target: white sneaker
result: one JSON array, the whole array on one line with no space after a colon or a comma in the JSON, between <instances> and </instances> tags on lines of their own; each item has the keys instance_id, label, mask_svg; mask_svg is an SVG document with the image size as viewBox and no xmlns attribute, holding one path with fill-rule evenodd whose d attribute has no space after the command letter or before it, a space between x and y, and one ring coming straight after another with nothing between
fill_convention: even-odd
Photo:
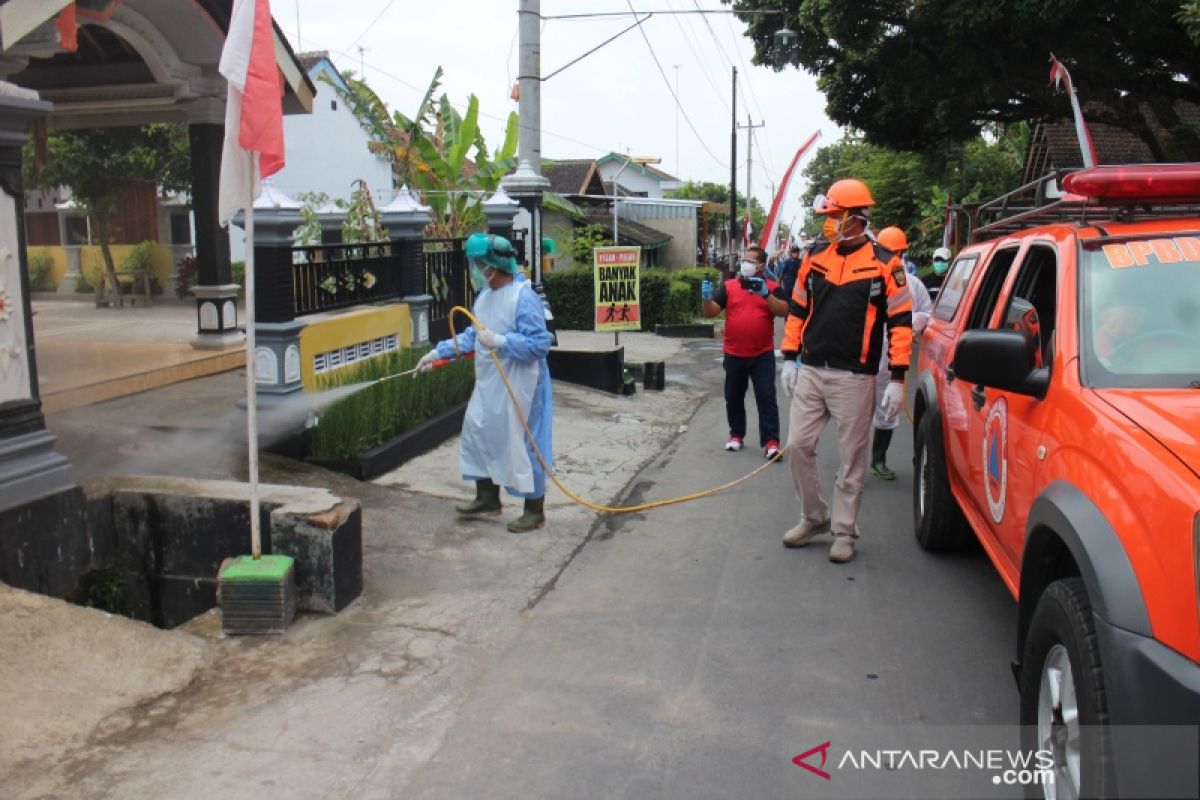
<instances>
[{"instance_id":1,"label":"white sneaker","mask_svg":"<svg viewBox=\"0 0 1200 800\"><path fill-rule=\"evenodd\" d=\"M731 435L725 445L725 450L733 452L740 451L744 445L743 437L739 437Z\"/></svg>"},{"instance_id":2,"label":"white sneaker","mask_svg":"<svg viewBox=\"0 0 1200 800\"><path fill-rule=\"evenodd\" d=\"M788 531L782 539L784 545L788 547L805 547L814 539L830 531L830 520L812 521L803 518L800 523Z\"/></svg>"},{"instance_id":3,"label":"white sneaker","mask_svg":"<svg viewBox=\"0 0 1200 800\"><path fill-rule=\"evenodd\" d=\"M848 536L836 536L829 552L829 561L836 563L846 563L852 560L855 555L855 541L854 537Z\"/></svg>"}]
</instances>

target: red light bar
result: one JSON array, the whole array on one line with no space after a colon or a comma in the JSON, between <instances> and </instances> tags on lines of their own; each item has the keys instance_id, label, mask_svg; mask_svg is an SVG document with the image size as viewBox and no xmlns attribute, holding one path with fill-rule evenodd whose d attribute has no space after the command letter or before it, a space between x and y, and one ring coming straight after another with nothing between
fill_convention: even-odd
<instances>
[{"instance_id":1,"label":"red light bar","mask_svg":"<svg viewBox=\"0 0 1200 800\"><path fill-rule=\"evenodd\" d=\"M1074 194L1105 201L1123 201L1148 203L1181 202L1200 202L1200 163L1174 164L1108 165L1079 170L1064 177L1062 181L1063 189Z\"/></svg>"}]
</instances>

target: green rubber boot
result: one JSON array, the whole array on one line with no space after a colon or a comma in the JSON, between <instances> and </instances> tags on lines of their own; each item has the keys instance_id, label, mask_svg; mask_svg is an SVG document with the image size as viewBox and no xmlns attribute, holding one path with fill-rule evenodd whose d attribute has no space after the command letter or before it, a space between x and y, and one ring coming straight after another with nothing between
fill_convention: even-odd
<instances>
[{"instance_id":1,"label":"green rubber boot","mask_svg":"<svg viewBox=\"0 0 1200 800\"><path fill-rule=\"evenodd\" d=\"M476 497L472 501L462 504L456 505L455 509L460 515L469 517L488 516L495 516L500 514L502 507L500 497L500 487L496 485L489 479L476 480Z\"/></svg>"},{"instance_id":2,"label":"green rubber boot","mask_svg":"<svg viewBox=\"0 0 1200 800\"><path fill-rule=\"evenodd\" d=\"M544 505L544 496L537 498L526 498L524 502L524 512L520 517L509 522L507 526L508 530L515 533L527 532L540 528L545 524Z\"/></svg>"},{"instance_id":3,"label":"green rubber boot","mask_svg":"<svg viewBox=\"0 0 1200 800\"><path fill-rule=\"evenodd\" d=\"M886 456L893 434L893 430L874 429L870 470L872 474L883 480L890 481L895 479L896 475L886 464Z\"/></svg>"}]
</instances>

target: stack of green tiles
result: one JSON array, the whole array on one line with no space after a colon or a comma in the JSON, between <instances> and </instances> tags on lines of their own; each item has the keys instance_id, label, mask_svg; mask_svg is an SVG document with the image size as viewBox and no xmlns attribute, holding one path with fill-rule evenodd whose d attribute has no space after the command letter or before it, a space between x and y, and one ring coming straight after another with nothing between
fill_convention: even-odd
<instances>
[{"instance_id":1,"label":"stack of green tiles","mask_svg":"<svg viewBox=\"0 0 1200 800\"><path fill-rule=\"evenodd\" d=\"M246 555L227 561L218 575L218 601L222 615L222 630L227 634L263 634L282 633L294 617L295 604L294 560L291 556L263 555L258 560Z\"/></svg>"}]
</instances>

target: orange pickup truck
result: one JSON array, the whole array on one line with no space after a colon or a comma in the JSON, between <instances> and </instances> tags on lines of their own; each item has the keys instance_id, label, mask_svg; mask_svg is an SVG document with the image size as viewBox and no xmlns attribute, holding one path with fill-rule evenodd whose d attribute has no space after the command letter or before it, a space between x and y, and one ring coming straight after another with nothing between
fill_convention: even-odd
<instances>
[{"instance_id":1,"label":"orange pickup truck","mask_svg":"<svg viewBox=\"0 0 1200 800\"><path fill-rule=\"evenodd\" d=\"M914 399L914 518L917 541L928 550L958 549L976 537L1019 604L1014 666L1027 744L1055 752L1057 789L1046 797L1152 796L1169 770L1196 781L1198 749L1166 755L1146 737L1121 734L1123 726L1188 726L1194 738L1200 718L1200 164L1099 167L1044 178L1027 187L1037 198L1011 215L977 228L948 271L921 341Z\"/></svg>"}]
</instances>

